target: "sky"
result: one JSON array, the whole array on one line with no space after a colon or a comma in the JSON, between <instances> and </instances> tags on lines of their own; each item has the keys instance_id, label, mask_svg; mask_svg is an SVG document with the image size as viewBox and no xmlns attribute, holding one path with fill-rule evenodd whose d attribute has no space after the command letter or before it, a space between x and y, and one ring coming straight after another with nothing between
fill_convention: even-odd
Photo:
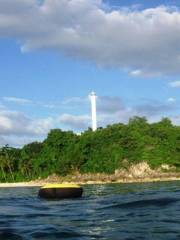
<instances>
[{"instance_id":1,"label":"sky","mask_svg":"<svg viewBox=\"0 0 180 240\"><path fill-rule=\"evenodd\" d=\"M171 0L134 0L37 0L0 0L0 146L7 144L11 146L20 147L33 141L42 141L47 135L50 129L57 128L64 130L72 130L77 133L86 130L91 124L91 115L90 102L88 96L92 90L97 93L97 106L98 126L104 127L109 124L121 122L125 123L134 116L145 116L149 122L158 122L164 117L170 118L173 124L180 125L180 41L180 2Z\"/></svg>"}]
</instances>

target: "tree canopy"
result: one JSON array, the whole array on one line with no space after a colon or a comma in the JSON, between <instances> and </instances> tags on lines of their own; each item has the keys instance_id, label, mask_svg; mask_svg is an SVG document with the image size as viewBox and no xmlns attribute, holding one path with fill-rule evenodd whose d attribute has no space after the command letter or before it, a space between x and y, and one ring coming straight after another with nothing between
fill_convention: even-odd
<instances>
[{"instance_id":1,"label":"tree canopy","mask_svg":"<svg viewBox=\"0 0 180 240\"><path fill-rule=\"evenodd\" d=\"M55 173L59 175L63 175L70 174L76 171L84 173L113 173L117 169L123 168L135 163L146 161L152 168L156 168L163 164L168 164L175 167L178 171L180 168L180 127L173 125L169 119L165 118L159 122L151 124L147 122L146 118L134 117L126 124L121 123L110 125L104 128L99 128L94 133L90 128L79 136L71 131L63 131L59 129L55 129L51 130L43 142L34 142L26 145L20 149L5 146L0 148L0 182L15 181L21 181L47 177L49 175Z\"/></svg>"}]
</instances>

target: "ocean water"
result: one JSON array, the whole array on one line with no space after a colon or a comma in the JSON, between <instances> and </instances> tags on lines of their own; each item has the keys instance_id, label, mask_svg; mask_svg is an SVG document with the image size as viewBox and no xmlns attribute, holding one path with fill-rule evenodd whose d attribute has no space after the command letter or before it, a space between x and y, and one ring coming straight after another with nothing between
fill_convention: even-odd
<instances>
[{"instance_id":1,"label":"ocean water","mask_svg":"<svg viewBox=\"0 0 180 240\"><path fill-rule=\"evenodd\" d=\"M38 188L12 188L0 189L0 239L6 240L7 239L43 239L71 239L75 240L80 239L84 240L93 239L124 239L129 240L138 239L136 240L145 239L162 239L166 240L171 239L180 239L180 182L166 182L162 183L128 184L89 185L84 187L84 193L82 198L73 200L42 200L37 197L38 192Z\"/></svg>"}]
</instances>

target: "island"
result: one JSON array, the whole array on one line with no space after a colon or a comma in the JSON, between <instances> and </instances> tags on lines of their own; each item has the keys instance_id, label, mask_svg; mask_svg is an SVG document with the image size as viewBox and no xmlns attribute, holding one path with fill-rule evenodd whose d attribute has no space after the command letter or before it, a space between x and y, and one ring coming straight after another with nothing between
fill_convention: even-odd
<instances>
[{"instance_id":1,"label":"island","mask_svg":"<svg viewBox=\"0 0 180 240\"><path fill-rule=\"evenodd\" d=\"M14 148L7 145L0 148L0 182L3 187L3 183L12 183L12 186L27 184L31 186L54 182L71 182L84 184L93 183L132 182L139 182L176 180L180 179L180 126L175 126L168 118L164 118L160 121L155 123L149 123L146 118L134 116L127 124L119 123L98 128L95 132L89 129L79 134L69 131L63 131L60 129L52 129L43 142L32 142L20 148Z\"/></svg>"}]
</instances>

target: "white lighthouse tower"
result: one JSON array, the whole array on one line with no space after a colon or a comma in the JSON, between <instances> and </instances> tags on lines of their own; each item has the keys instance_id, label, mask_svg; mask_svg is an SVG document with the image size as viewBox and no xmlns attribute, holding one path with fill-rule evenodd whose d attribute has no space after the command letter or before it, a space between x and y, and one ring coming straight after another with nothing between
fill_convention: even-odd
<instances>
[{"instance_id":1,"label":"white lighthouse tower","mask_svg":"<svg viewBox=\"0 0 180 240\"><path fill-rule=\"evenodd\" d=\"M92 116L92 130L95 131L97 130L97 124L96 109L96 97L97 99L96 93L92 91L90 95L91 104Z\"/></svg>"}]
</instances>

